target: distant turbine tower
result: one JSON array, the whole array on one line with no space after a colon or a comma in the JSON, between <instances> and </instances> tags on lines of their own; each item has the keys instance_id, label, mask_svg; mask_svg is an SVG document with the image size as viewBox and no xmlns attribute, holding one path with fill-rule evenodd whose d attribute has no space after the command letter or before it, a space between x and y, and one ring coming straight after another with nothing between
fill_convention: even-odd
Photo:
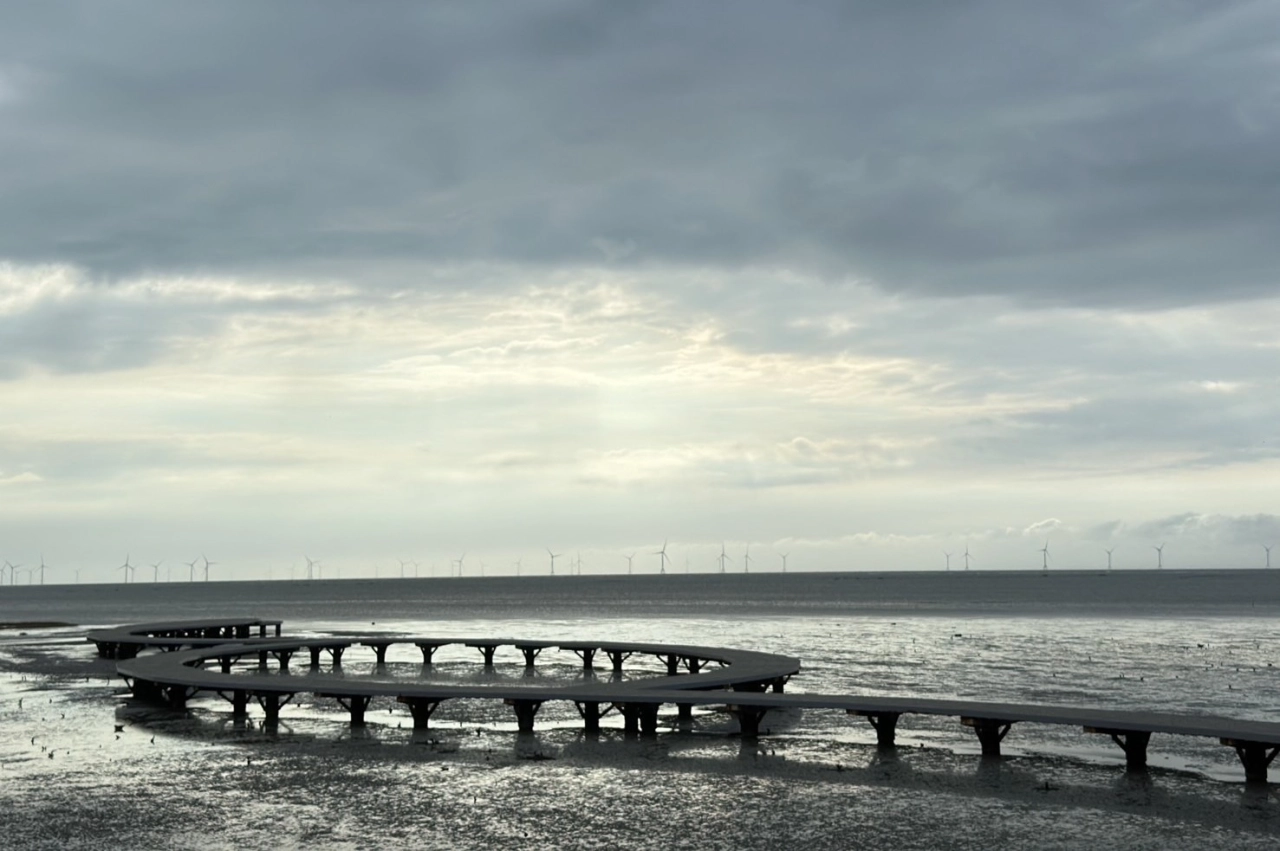
<instances>
[{"instance_id":1,"label":"distant turbine tower","mask_svg":"<svg viewBox=\"0 0 1280 851\"><path fill-rule=\"evenodd\" d=\"M719 564L719 571L722 575L726 572L725 563L732 560L727 555L724 543L722 541L722 549L718 558Z\"/></svg>"},{"instance_id":2,"label":"distant turbine tower","mask_svg":"<svg viewBox=\"0 0 1280 851\"><path fill-rule=\"evenodd\" d=\"M464 569L465 557L466 553L465 552L453 563L457 565L457 576L462 578Z\"/></svg>"},{"instance_id":3,"label":"distant turbine tower","mask_svg":"<svg viewBox=\"0 0 1280 851\"><path fill-rule=\"evenodd\" d=\"M11 571L12 567L11 563L6 559L0 567L0 584L3 584L3 579L6 571Z\"/></svg>"},{"instance_id":4,"label":"distant turbine tower","mask_svg":"<svg viewBox=\"0 0 1280 851\"><path fill-rule=\"evenodd\" d=\"M486 563L482 560L480 563L480 576L483 578L485 575L485 565Z\"/></svg>"},{"instance_id":5,"label":"distant turbine tower","mask_svg":"<svg viewBox=\"0 0 1280 851\"><path fill-rule=\"evenodd\" d=\"M554 554L549 548L545 548L550 558L550 575L555 576L555 560L563 554Z\"/></svg>"},{"instance_id":6,"label":"distant turbine tower","mask_svg":"<svg viewBox=\"0 0 1280 851\"><path fill-rule=\"evenodd\" d=\"M40 577L40 585L44 585L44 576L46 568L46 565L43 558L42 552L40 558L40 563L37 569L39 573Z\"/></svg>"},{"instance_id":7,"label":"distant turbine tower","mask_svg":"<svg viewBox=\"0 0 1280 851\"><path fill-rule=\"evenodd\" d=\"M406 578L405 575L405 568L408 562L402 559L396 559L399 563L400 567L400 578L402 579Z\"/></svg>"},{"instance_id":8,"label":"distant turbine tower","mask_svg":"<svg viewBox=\"0 0 1280 851\"><path fill-rule=\"evenodd\" d=\"M745 550L744 557L744 573L749 573L749 566L752 559L751 558L749 550L749 543L748 543Z\"/></svg>"},{"instance_id":9,"label":"distant turbine tower","mask_svg":"<svg viewBox=\"0 0 1280 851\"><path fill-rule=\"evenodd\" d=\"M787 572L787 560L789 553L779 553L782 563L782 572L785 573Z\"/></svg>"},{"instance_id":10,"label":"distant turbine tower","mask_svg":"<svg viewBox=\"0 0 1280 851\"><path fill-rule=\"evenodd\" d=\"M126 585L130 580L130 577L135 568L130 563L130 557L127 553L125 562L116 568L118 570L124 570L125 581Z\"/></svg>"},{"instance_id":11,"label":"distant turbine tower","mask_svg":"<svg viewBox=\"0 0 1280 851\"><path fill-rule=\"evenodd\" d=\"M194 582L194 575L195 565L198 563L199 559L188 562L182 562L189 567L189 582Z\"/></svg>"},{"instance_id":12,"label":"distant turbine tower","mask_svg":"<svg viewBox=\"0 0 1280 851\"><path fill-rule=\"evenodd\" d=\"M967 543L963 556L964 560L964 568L966 572L970 569L970 565L971 557L969 551Z\"/></svg>"},{"instance_id":13,"label":"distant turbine tower","mask_svg":"<svg viewBox=\"0 0 1280 851\"><path fill-rule=\"evenodd\" d=\"M1165 545L1163 542L1160 546L1156 547L1153 546L1153 548L1157 553L1157 569L1162 569L1162 552Z\"/></svg>"},{"instance_id":14,"label":"distant turbine tower","mask_svg":"<svg viewBox=\"0 0 1280 851\"><path fill-rule=\"evenodd\" d=\"M158 569L161 564L163 564L163 559L159 562L153 563L150 565L153 569L153 584L158 583Z\"/></svg>"},{"instance_id":15,"label":"distant turbine tower","mask_svg":"<svg viewBox=\"0 0 1280 851\"><path fill-rule=\"evenodd\" d=\"M950 561L951 553L944 551L945 564L945 568L949 573L950 567Z\"/></svg>"},{"instance_id":16,"label":"distant turbine tower","mask_svg":"<svg viewBox=\"0 0 1280 851\"><path fill-rule=\"evenodd\" d=\"M664 544L660 550L651 554L656 554L660 555L660 574L665 575L665 564L670 560L667 554L666 555L667 540L664 539Z\"/></svg>"},{"instance_id":17,"label":"distant turbine tower","mask_svg":"<svg viewBox=\"0 0 1280 851\"><path fill-rule=\"evenodd\" d=\"M304 558L307 564L306 571L306 578L311 581L314 577L314 568L318 565L318 561L312 559L304 554Z\"/></svg>"},{"instance_id":18,"label":"distant turbine tower","mask_svg":"<svg viewBox=\"0 0 1280 851\"><path fill-rule=\"evenodd\" d=\"M1105 551L1107 555L1107 570L1109 573L1112 569L1112 555L1115 548L1106 549Z\"/></svg>"},{"instance_id":19,"label":"distant turbine tower","mask_svg":"<svg viewBox=\"0 0 1280 851\"><path fill-rule=\"evenodd\" d=\"M79 584L80 580L80 574L81 570L77 568L74 570L76 583Z\"/></svg>"},{"instance_id":20,"label":"distant turbine tower","mask_svg":"<svg viewBox=\"0 0 1280 851\"><path fill-rule=\"evenodd\" d=\"M623 557L627 560L628 566L627 575L632 575L633 571L633 560L636 554L633 551L633 554Z\"/></svg>"},{"instance_id":21,"label":"distant turbine tower","mask_svg":"<svg viewBox=\"0 0 1280 851\"><path fill-rule=\"evenodd\" d=\"M1042 563L1042 570L1046 572L1048 568L1049 546L1049 541L1046 539L1046 544L1041 550L1043 558Z\"/></svg>"},{"instance_id":22,"label":"distant turbine tower","mask_svg":"<svg viewBox=\"0 0 1280 851\"><path fill-rule=\"evenodd\" d=\"M1270 570L1271 566L1271 554L1272 546L1264 545L1263 546L1266 556L1266 560L1265 567Z\"/></svg>"},{"instance_id":23,"label":"distant turbine tower","mask_svg":"<svg viewBox=\"0 0 1280 851\"><path fill-rule=\"evenodd\" d=\"M518 559L513 563L516 569L516 573L517 577L521 576L522 570L522 560Z\"/></svg>"}]
</instances>

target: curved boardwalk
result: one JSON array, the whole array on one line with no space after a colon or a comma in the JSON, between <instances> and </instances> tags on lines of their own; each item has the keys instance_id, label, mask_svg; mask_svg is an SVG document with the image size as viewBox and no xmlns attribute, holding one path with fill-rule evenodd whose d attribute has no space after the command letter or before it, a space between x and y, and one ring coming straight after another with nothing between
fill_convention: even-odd
<instances>
[{"instance_id":1,"label":"curved boardwalk","mask_svg":"<svg viewBox=\"0 0 1280 851\"><path fill-rule=\"evenodd\" d=\"M758 736L762 717L771 709L794 708L836 710L867 719L875 729L880 747L893 747L898 719L905 713L953 716L975 731L984 755L999 756L1001 743L1016 722L1077 726L1089 733L1107 735L1124 751L1129 769L1140 770L1146 767L1148 746L1152 733L1215 738L1236 751L1250 782L1266 782L1269 766L1280 749L1280 723L1248 721L1222 717L919 698L783 693L786 682L800 670L800 660L787 656L725 648L619 642L558 642L497 638L370 635L310 638L281 638L281 621L243 618L134 625L89 633L101 656L123 660L116 667L137 698L180 706L201 691L219 695L231 702L235 716L243 717L252 698L262 707L268 728L278 725L280 709L300 693L334 699L350 713L352 725L363 725L366 708L374 697L391 697L408 706L416 729L426 729L436 708L445 700L461 698L497 699L512 707L521 732L532 731L538 710L546 701L570 701L577 707L587 732L597 732L603 714L617 710L629 735L656 733L660 706L675 703L681 719L690 719L693 705L728 705L744 736ZM574 652L586 673L593 676L599 656L618 674L631 656L655 656L666 664L666 675L645 680L595 680L563 686L527 686L507 684L440 685L431 683L355 681L340 676L343 652L356 645L372 649L380 666L392 645L413 645L421 651L424 665L431 665L437 649L455 644L476 649L490 668L499 648L515 648L530 669L545 650ZM306 677L289 676L291 660L305 652L310 665ZM232 665L245 658L257 658L258 673L232 672ZM138 655L149 647L168 652Z\"/></svg>"}]
</instances>

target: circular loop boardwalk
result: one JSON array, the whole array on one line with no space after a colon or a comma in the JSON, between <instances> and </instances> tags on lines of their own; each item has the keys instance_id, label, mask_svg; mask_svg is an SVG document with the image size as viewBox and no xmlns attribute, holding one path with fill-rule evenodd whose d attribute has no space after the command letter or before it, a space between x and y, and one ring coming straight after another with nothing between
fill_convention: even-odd
<instances>
[{"instance_id":1,"label":"circular loop boardwalk","mask_svg":"<svg viewBox=\"0 0 1280 851\"><path fill-rule=\"evenodd\" d=\"M998 756L1003 739L1018 722L1078 726L1088 733L1107 735L1123 750L1130 770L1146 768L1148 744L1153 733L1214 738L1236 751L1250 782L1266 782L1270 764L1280 750L1280 724L1213 716L921 698L785 693L785 684L801 670L799 658L737 649L650 643L524 640L509 638L369 635L283 638L280 620L234 618L132 625L89 633L86 639L96 645L100 656L118 659L117 669L136 698L180 707L201 691L228 699L236 716L244 717L251 699L261 705L268 729L278 724L280 709L300 693L335 699L350 715L352 726L364 725L365 712L374 697L392 698L408 706L416 729L425 729L442 701L461 698L500 700L512 707L520 731L531 732L540 706L549 701L570 701L577 707L588 733L598 732L603 714L618 711L628 735L656 735L660 707L674 703L680 720L689 721L694 705L726 705L738 721L742 736L759 736L761 719L772 709L838 710L870 721L881 747L893 747L898 719L908 713L953 716L975 732L985 756ZM531 669L544 651L568 651L581 661L585 681L562 686L534 686L497 683L450 685L426 682L355 681L341 676L342 655L353 646L371 649L380 666L393 645L413 645L421 652L424 665L431 665L439 648L456 644L477 650L488 668L501 648L514 648ZM666 675L632 681L619 678L626 661L634 656L656 657L666 664ZM310 663L306 676L291 676L292 659L305 653ZM609 680L595 678L597 658L604 656L613 675ZM233 671L233 664L246 658L257 659L257 672ZM166 652L138 655L147 648Z\"/></svg>"}]
</instances>

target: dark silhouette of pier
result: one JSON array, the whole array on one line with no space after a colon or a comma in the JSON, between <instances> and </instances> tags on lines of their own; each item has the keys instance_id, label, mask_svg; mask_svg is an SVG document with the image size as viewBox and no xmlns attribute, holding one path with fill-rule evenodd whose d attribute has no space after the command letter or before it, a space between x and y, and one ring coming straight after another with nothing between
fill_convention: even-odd
<instances>
[{"instance_id":1,"label":"dark silhouette of pier","mask_svg":"<svg viewBox=\"0 0 1280 851\"><path fill-rule=\"evenodd\" d=\"M556 642L498 638L366 635L345 637L281 638L281 620L244 619L133 625L88 634L101 656L120 660L116 667L136 698L179 708L200 692L219 695L231 703L235 717L245 717L251 700L262 708L267 729L278 726L281 709L301 693L334 700L349 713L352 726L364 726L367 708L375 698L389 698L407 706L417 730L425 730L442 701L461 698L501 700L512 709L520 732L532 732L539 709L549 701L573 702L588 734L599 732L601 718L613 711L622 717L627 736L656 736L661 706L674 703L680 720L690 719L693 706L725 706L736 717L742 737L759 737L764 715L774 709L836 710L870 721L880 747L894 748L898 719L908 713L956 717L977 736L983 756L1000 756L1002 741L1018 723L1075 726L1090 734L1107 735L1124 753L1129 770L1145 770L1151 735L1162 734L1212 738L1235 750L1249 782L1267 782L1269 766L1280 750L1280 724L1215 716L923 698L785 693L786 683L802 669L800 659L777 654L689 645L586 641ZM636 680L594 680L561 686L502 683L450 684L355 681L340 677L343 653L354 647L370 648L381 666L392 645L414 645L428 666L441 646L464 646L478 651L486 668L492 668L498 650L509 647L520 653L528 670L546 650L570 651L580 660L584 672L593 672L601 656L618 675L632 656L656 657L665 664L665 676ZM311 667L305 676L291 676L291 659L306 651ZM243 659L257 659L257 672L231 671ZM164 651L140 656L148 647ZM327 653L328 671L321 664Z\"/></svg>"}]
</instances>

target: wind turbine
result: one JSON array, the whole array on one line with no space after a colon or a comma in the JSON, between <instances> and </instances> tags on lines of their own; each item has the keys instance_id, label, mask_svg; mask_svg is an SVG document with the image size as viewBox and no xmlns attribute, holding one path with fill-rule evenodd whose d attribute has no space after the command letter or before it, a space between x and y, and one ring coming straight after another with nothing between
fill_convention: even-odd
<instances>
[{"instance_id":1,"label":"wind turbine","mask_svg":"<svg viewBox=\"0 0 1280 851\"><path fill-rule=\"evenodd\" d=\"M950 567L950 561L951 553L944 551L945 564L945 568L949 573Z\"/></svg>"},{"instance_id":2,"label":"wind turbine","mask_svg":"<svg viewBox=\"0 0 1280 851\"><path fill-rule=\"evenodd\" d=\"M405 578L405 566L409 563L402 559L397 559L400 565L400 578L403 579Z\"/></svg>"},{"instance_id":3,"label":"wind turbine","mask_svg":"<svg viewBox=\"0 0 1280 851\"><path fill-rule=\"evenodd\" d=\"M969 551L967 543L963 556L964 560L964 570L967 571L970 569L970 565L971 557Z\"/></svg>"},{"instance_id":4,"label":"wind turbine","mask_svg":"<svg viewBox=\"0 0 1280 851\"><path fill-rule=\"evenodd\" d=\"M1046 544L1041 550L1043 558L1042 563L1042 570L1046 573L1048 568L1049 546L1049 541L1046 539Z\"/></svg>"},{"instance_id":5,"label":"wind turbine","mask_svg":"<svg viewBox=\"0 0 1280 851\"><path fill-rule=\"evenodd\" d=\"M789 553L779 553L782 563L782 572L785 573L787 572L787 560Z\"/></svg>"},{"instance_id":6,"label":"wind turbine","mask_svg":"<svg viewBox=\"0 0 1280 851\"><path fill-rule=\"evenodd\" d=\"M464 568L465 558L466 553L464 552L458 559L453 562L457 565L457 576L462 577Z\"/></svg>"},{"instance_id":7,"label":"wind turbine","mask_svg":"<svg viewBox=\"0 0 1280 851\"><path fill-rule=\"evenodd\" d=\"M1153 546L1153 548L1157 553L1157 569L1162 569L1162 552L1165 545L1163 542L1161 545L1157 547Z\"/></svg>"},{"instance_id":8,"label":"wind turbine","mask_svg":"<svg viewBox=\"0 0 1280 851\"><path fill-rule=\"evenodd\" d=\"M46 565L43 558L43 554L41 553L39 566L37 569L39 573L40 577L40 585L44 585L44 574L46 569Z\"/></svg>"},{"instance_id":9,"label":"wind turbine","mask_svg":"<svg viewBox=\"0 0 1280 851\"><path fill-rule=\"evenodd\" d=\"M150 565L153 569L153 584L158 583L158 569L161 564L163 564L163 559L159 562L153 563Z\"/></svg>"},{"instance_id":10,"label":"wind turbine","mask_svg":"<svg viewBox=\"0 0 1280 851\"><path fill-rule=\"evenodd\" d=\"M1112 569L1112 555L1115 548L1104 549L1107 555L1107 570L1109 573Z\"/></svg>"},{"instance_id":11,"label":"wind turbine","mask_svg":"<svg viewBox=\"0 0 1280 851\"><path fill-rule=\"evenodd\" d=\"M182 562L189 567L189 582L194 582L194 572L195 566L199 560L198 558L189 562Z\"/></svg>"},{"instance_id":12,"label":"wind turbine","mask_svg":"<svg viewBox=\"0 0 1280 851\"><path fill-rule=\"evenodd\" d=\"M1266 556L1266 560L1265 567L1270 570L1271 566L1271 554L1272 546L1264 545L1263 546Z\"/></svg>"},{"instance_id":13,"label":"wind turbine","mask_svg":"<svg viewBox=\"0 0 1280 851\"><path fill-rule=\"evenodd\" d=\"M309 557L304 554L304 558L307 564L306 569L306 577L309 581L314 578L314 568L319 564L318 561L310 559Z\"/></svg>"},{"instance_id":14,"label":"wind turbine","mask_svg":"<svg viewBox=\"0 0 1280 851\"><path fill-rule=\"evenodd\" d=\"M627 575L632 575L633 571L633 560L636 554L634 551L632 555L624 556L628 563Z\"/></svg>"},{"instance_id":15,"label":"wind turbine","mask_svg":"<svg viewBox=\"0 0 1280 851\"><path fill-rule=\"evenodd\" d=\"M751 558L749 550L749 543L748 543L745 550L744 557L744 573L749 573L749 566L752 559Z\"/></svg>"},{"instance_id":16,"label":"wind turbine","mask_svg":"<svg viewBox=\"0 0 1280 851\"><path fill-rule=\"evenodd\" d=\"M727 571L725 567L726 561L732 560L727 555L724 543L722 541L722 549L718 558L720 573L723 574Z\"/></svg>"},{"instance_id":17,"label":"wind turbine","mask_svg":"<svg viewBox=\"0 0 1280 851\"><path fill-rule=\"evenodd\" d=\"M11 571L13 567L7 559L6 559L0 567L0 584L3 584L4 575L6 571ZM12 584L12 581L9 583Z\"/></svg>"},{"instance_id":18,"label":"wind turbine","mask_svg":"<svg viewBox=\"0 0 1280 851\"><path fill-rule=\"evenodd\" d=\"M125 570L125 582L126 584L130 581L130 577L135 568L130 563L130 557L127 553L125 562L116 568L118 570Z\"/></svg>"},{"instance_id":19,"label":"wind turbine","mask_svg":"<svg viewBox=\"0 0 1280 851\"><path fill-rule=\"evenodd\" d=\"M670 560L666 553L667 541L665 538L664 543L661 549L651 554L660 554L660 574L665 576L665 564Z\"/></svg>"},{"instance_id":20,"label":"wind turbine","mask_svg":"<svg viewBox=\"0 0 1280 851\"><path fill-rule=\"evenodd\" d=\"M550 575L555 576L555 559L561 556L563 554L556 554L551 551L549 547L546 550L550 557Z\"/></svg>"},{"instance_id":21,"label":"wind turbine","mask_svg":"<svg viewBox=\"0 0 1280 851\"><path fill-rule=\"evenodd\" d=\"M207 560L207 556L201 555L205 563L203 568L204 576L204 581L209 582L209 568L213 565L218 563Z\"/></svg>"},{"instance_id":22,"label":"wind turbine","mask_svg":"<svg viewBox=\"0 0 1280 851\"><path fill-rule=\"evenodd\" d=\"M76 583L79 584L80 580L80 569L74 569Z\"/></svg>"}]
</instances>

